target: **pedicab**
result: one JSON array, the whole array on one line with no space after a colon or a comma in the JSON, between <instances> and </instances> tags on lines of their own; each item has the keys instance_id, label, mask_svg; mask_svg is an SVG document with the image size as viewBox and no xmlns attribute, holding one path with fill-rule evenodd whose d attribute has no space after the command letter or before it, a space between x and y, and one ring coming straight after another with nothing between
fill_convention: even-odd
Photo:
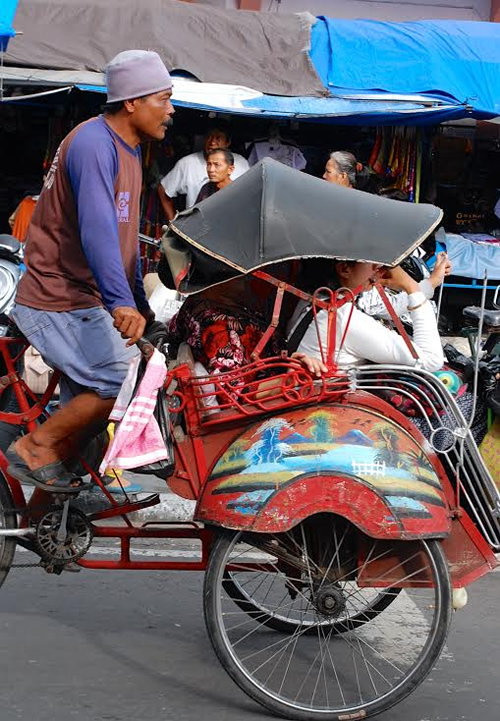
<instances>
[{"instance_id":1,"label":"pedicab","mask_svg":"<svg viewBox=\"0 0 500 721\"><path fill-rule=\"evenodd\" d=\"M47 571L59 572L70 561L85 569L188 570L205 572L203 600L207 632L220 663L241 689L272 713L288 719L340 721L367 718L389 709L418 687L436 664L446 640L457 592L494 568L500 545L500 497L452 395L435 375L415 367L363 365L345 369L335 364L336 310L352 298L342 291L309 294L283 276L283 269L313 259L361 259L389 267L399 264L438 225L442 213L434 206L405 204L333 186L266 159L220 193L176 217L162 241L179 290L190 294L238 278L257 278L268 286L272 307L269 324L255 346L249 366L208 377L195 375L189 355L180 351L176 362L171 359L164 389L169 407L173 465L165 482L174 493L197 502L193 523L134 522L133 511L159 503L158 495L118 503L89 464L85 468L110 501L107 509L85 515L66 494L53 494L53 506L35 512L27 506L22 487L8 472L3 458L0 482L0 581L5 581L18 543L36 552ZM329 342L322 352L329 371L318 379L288 355L266 356L265 347L278 329L285 298L302 299L328 314ZM34 396L15 369L26 344L21 338L0 338L0 349L6 368L0 388L13 387L21 412L0 414L1 420L31 428L43 417L59 376L55 373L43 397ZM134 543L146 539L192 539L202 547L195 561L134 558ZM427 439L383 394L391 389L410 400L428 425ZM108 559L91 555L93 538L117 540L121 556ZM261 393L263 379L274 379L266 393ZM144 341L141 351L148 356L152 346ZM215 395L216 406L206 403Z\"/></svg>"}]
</instances>

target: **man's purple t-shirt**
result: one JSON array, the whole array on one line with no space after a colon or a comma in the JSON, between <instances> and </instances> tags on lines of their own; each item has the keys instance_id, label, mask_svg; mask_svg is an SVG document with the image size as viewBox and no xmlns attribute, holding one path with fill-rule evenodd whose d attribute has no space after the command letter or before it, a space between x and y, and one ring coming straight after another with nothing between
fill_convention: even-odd
<instances>
[{"instance_id":1,"label":"man's purple t-shirt","mask_svg":"<svg viewBox=\"0 0 500 721\"><path fill-rule=\"evenodd\" d=\"M109 142L109 135L141 163L141 147L134 149L128 146L105 122L101 115L94 123L86 125L74 138L67 152L66 163L68 175L77 205L81 241L84 253L95 278L105 305L111 312L115 307L136 305L140 309L148 305L144 292L139 254L137 258L136 279L134 293L132 292L124 270L119 241L117 223L117 209L115 205L115 183L118 173L119 160L116 144Z\"/></svg>"},{"instance_id":2,"label":"man's purple t-shirt","mask_svg":"<svg viewBox=\"0 0 500 721\"><path fill-rule=\"evenodd\" d=\"M89 307L102 304L111 312L118 306L136 307L140 310L148 307L139 265L138 223L142 175L140 150L131 148L118 136L101 116L77 126L62 142L46 179L29 228L26 249L27 271L18 288L17 302L35 308L58 311Z\"/></svg>"}]
</instances>

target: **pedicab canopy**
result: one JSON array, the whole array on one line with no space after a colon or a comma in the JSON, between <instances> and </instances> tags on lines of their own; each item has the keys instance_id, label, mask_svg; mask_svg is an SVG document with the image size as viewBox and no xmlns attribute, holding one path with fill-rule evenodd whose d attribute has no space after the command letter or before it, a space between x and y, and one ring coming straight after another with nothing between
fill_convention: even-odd
<instances>
[{"instance_id":1,"label":"pedicab canopy","mask_svg":"<svg viewBox=\"0 0 500 721\"><path fill-rule=\"evenodd\" d=\"M401 202L338 186L295 170L267 157L228 186L190 209L178 214L163 237L163 246L177 289L185 293L193 292L255 270L286 260L316 258L369 261L390 266L396 266L430 235L442 219L442 211L433 205Z\"/></svg>"}]
</instances>

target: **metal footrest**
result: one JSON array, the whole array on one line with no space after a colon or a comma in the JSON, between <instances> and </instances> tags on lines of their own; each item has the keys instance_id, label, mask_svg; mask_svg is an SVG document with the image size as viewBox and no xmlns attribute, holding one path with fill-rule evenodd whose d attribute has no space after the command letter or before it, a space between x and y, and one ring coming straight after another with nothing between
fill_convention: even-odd
<instances>
[{"instance_id":1,"label":"metal footrest","mask_svg":"<svg viewBox=\"0 0 500 721\"><path fill-rule=\"evenodd\" d=\"M150 507L160 504L160 494L156 493L140 500L112 506L109 508L90 515L89 520L94 521L117 516L121 516Z\"/></svg>"}]
</instances>

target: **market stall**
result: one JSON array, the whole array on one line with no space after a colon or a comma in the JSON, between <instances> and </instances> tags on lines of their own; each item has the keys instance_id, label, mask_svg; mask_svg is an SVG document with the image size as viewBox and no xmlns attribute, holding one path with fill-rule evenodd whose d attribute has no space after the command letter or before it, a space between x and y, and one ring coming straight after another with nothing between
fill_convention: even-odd
<instances>
[{"instance_id":1,"label":"market stall","mask_svg":"<svg viewBox=\"0 0 500 721\"><path fill-rule=\"evenodd\" d=\"M61 3L50 0L19 0L15 24L24 33L9 45L2 74L5 91L0 111L0 123L13 129L9 136L11 180L25 160L10 149L30 143L28 166L40 176L49 163L60 139L74 124L98 112L105 94L103 67L116 50L143 45L159 51L173 70L176 121L165 143L146 145L143 151L145 175L141 232L159 238L164 220L158 202L156 186L182 156L201 150L205 129L214 121L229 121L233 150L251 159L257 146L275 152L278 143L283 161L301 153L301 170L320 176L330 150L349 149L372 172L372 192L396 192L409 203L429 200L443 207L450 251L457 245L452 236L460 235L479 264L461 267L461 277L451 284L450 295L478 282L482 243L488 242L487 268L495 268L497 220L493 209L500 194L497 155L500 146L498 126L489 122L500 114L500 26L490 23L427 21L394 24L371 21L347 21L301 14L240 13L165 0L162 4L124 0L118 9L89 1L83 10L70 3L60 12ZM155 259L144 246L144 272L153 269ZM0 224L5 219L0 197ZM244 44L232 42L236 32ZM33 137L42 138L35 149ZM24 171L23 186L30 184ZM471 282L463 280L468 271Z\"/></svg>"}]
</instances>

